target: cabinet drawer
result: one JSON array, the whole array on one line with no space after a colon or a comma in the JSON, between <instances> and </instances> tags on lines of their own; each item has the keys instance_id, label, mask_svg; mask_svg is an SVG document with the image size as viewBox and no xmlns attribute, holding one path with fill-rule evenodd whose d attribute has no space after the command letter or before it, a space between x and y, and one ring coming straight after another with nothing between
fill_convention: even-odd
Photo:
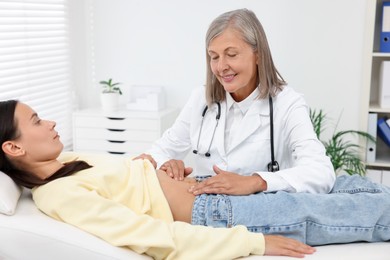
<instances>
[{"instance_id":1,"label":"cabinet drawer","mask_svg":"<svg viewBox=\"0 0 390 260\"><path fill-rule=\"evenodd\" d=\"M116 130L112 129L94 128L76 128L74 135L76 140L89 139L100 139L118 141L143 141L152 142L156 140L160 137L160 133L157 131L152 131L130 130Z\"/></svg>"},{"instance_id":2,"label":"cabinet drawer","mask_svg":"<svg viewBox=\"0 0 390 260\"><path fill-rule=\"evenodd\" d=\"M127 130L125 129L146 130L153 130L160 131L160 124L159 120L153 119L129 118L119 118L97 117L92 117L79 115L74 118L74 122L76 126L81 127L97 128L114 129Z\"/></svg>"},{"instance_id":3,"label":"cabinet drawer","mask_svg":"<svg viewBox=\"0 0 390 260\"><path fill-rule=\"evenodd\" d=\"M152 112L121 110L110 113L104 112L100 109L93 108L80 110L73 113L73 150L78 152L107 153L129 155L138 155L150 149L153 143L161 137L164 131L172 125L178 113L177 109L171 108L160 111Z\"/></svg>"}]
</instances>

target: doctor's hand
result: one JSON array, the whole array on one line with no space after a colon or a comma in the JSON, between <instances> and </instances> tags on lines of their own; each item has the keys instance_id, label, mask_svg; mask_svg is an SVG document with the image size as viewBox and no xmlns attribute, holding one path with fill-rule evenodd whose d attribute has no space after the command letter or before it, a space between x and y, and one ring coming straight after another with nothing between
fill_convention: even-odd
<instances>
[{"instance_id":1,"label":"doctor's hand","mask_svg":"<svg viewBox=\"0 0 390 260\"><path fill-rule=\"evenodd\" d=\"M151 155L143 153L143 154L140 155L132 159L134 160L138 159L142 159L146 160L145 159L150 161L154 167L155 168L157 167L157 163L156 162Z\"/></svg>"},{"instance_id":2,"label":"doctor's hand","mask_svg":"<svg viewBox=\"0 0 390 260\"><path fill-rule=\"evenodd\" d=\"M296 257L303 258L305 254L310 254L315 253L316 249L310 246L293 239L281 236L275 235L264 235L265 241L265 255L274 255L274 256L278 255Z\"/></svg>"},{"instance_id":3,"label":"doctor's hand","mask_svg":"<svg viewBox=\"0 0 390 260\"><path fill-rule=\"evenodd\" d=\"M214 165L213 170L215 171L216 175L205 180L190 187L189 192L195 195L205 194L217 194L240 195L247 195L263 191L267 189L267 184L259 175L245 176L239 175L235 173L231 172L224 171Z\"/></svg>"},{"instance_id":4,"label":"doctor's hand","mask_svg":"<svg viewBox=\"0 0 390 260\"><path fill-rule=\"evenodd\" d=\"M172 159L168 161L161 165L160 170L161 170L165 171L167 175L176 180L180 181L184 180L185 177L192 173L193 169L190 167L185 167L184 162L181 160L176 160Z\"/></svg>"}]
</instances>

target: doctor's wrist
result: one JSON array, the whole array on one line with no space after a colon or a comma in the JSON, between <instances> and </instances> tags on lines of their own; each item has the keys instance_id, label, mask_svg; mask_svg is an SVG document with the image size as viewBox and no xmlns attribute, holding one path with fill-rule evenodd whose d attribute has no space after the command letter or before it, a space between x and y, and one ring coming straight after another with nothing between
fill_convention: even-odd
<instances>
[{"instance_id":1,"label":"doctor's wrist","mask_svg":"<svg viewBox=\"0 0 390 260\"><path fill-rule=\"evenodd\" d=\"M255 173L252 176L254 180L254 182L255 192L259 192L266 191L267 189L267 183L259 174Z\"/></svg>"}]
</instances>

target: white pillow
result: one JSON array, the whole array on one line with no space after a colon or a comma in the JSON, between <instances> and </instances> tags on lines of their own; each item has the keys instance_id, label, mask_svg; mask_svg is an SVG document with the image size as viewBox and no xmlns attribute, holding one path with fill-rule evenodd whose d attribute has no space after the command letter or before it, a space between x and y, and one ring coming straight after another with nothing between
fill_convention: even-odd
<instances>
[{"instance_id":1,"label":"white pillow","mask_svg":"<svg viewBox=\"0 0 390 260\"><path fill-rule=\"evenodd\" d=\"M17 204L22 192L22 188L18 185L7 175L0 171L0 212L1 214L12 215L14 214Z\"/></svg>"}]
</instances>

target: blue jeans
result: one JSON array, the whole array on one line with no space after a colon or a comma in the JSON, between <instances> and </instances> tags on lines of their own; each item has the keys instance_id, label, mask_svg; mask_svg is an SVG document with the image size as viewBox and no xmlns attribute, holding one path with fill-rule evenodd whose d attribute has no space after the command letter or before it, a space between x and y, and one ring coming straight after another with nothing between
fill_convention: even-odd
<instances>
[{"instance_id":1,"label":"blue jeans","mask_svg":"<svg viewBox=\"0 0 390 260\"><path fill-rule=\"evenodd\" d=\"M290 237L311 245L320 245L338 243L347 243L361 241L373 242L384 241L390 241L390 188L370 181L357 175L351 176L341 176L336 179L335 186L329 194L290 193L281 191L274 193L259 193L246 196L236 196L208 194L203 194L196 197L192 213L192 224L217 227L231 227L237 225L245 225L249 231L267 234L276 234Z\"/></svg>"}]
</instances>

